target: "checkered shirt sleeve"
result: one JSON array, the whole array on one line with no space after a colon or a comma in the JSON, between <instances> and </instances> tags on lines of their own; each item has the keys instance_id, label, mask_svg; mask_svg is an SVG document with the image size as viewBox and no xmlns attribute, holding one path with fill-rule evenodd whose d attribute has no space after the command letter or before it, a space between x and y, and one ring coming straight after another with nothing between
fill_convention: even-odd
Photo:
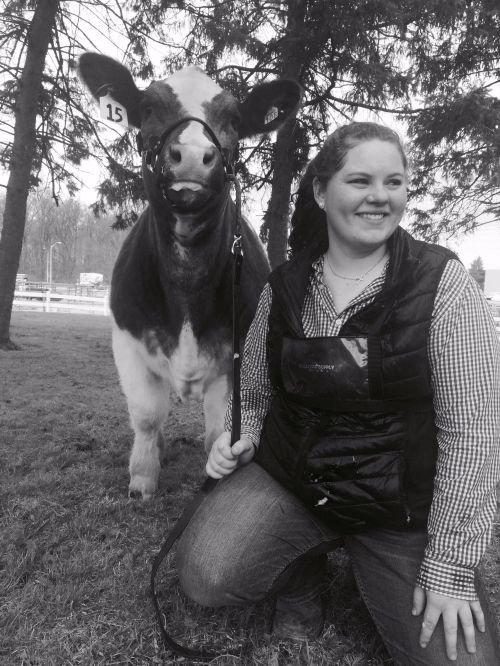
<instances>
[{"instance_id":1,"label":"checkered shirt sleeve","mask_svg":"<svg viewBox=\"0 0 500 666\"><path fill-rule=\"evenodd\" d=\"M428 346L434 396L438 444L438 456L432 505L428 521L428 544L417 581L422 588L443 594L469 600L475 600L474 572L489 542L497 504L496 489L500 476L500 344L489 306L475 281L458 261L451 260L446 266L436 296Z\"/></svg>"},{"instance_id":2,"label":"checkered shirt sleeve","mask_svg":"<svg viewBox=\"0 0 500 666\"><path fill-rule=\"evenodd\" d=\"M240 392L241 398L241 436L248 437L254 445L258 446L263 422L269 408L274 392L269 379L267 360L266 343L268 328L268 320L271 304L272 294L270 286L266 284L261 294L254 317L247 334L241 364ZM231 411L232 399L230 399L225 417L225 430L231 431Z\"/></svg>"}]
</instances>

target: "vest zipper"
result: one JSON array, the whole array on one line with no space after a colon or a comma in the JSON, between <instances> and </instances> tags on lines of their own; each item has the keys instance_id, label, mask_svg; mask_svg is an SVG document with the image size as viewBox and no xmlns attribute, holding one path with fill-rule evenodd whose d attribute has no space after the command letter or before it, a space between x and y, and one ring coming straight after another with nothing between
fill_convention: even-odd
<instances>
[{"instance_id":1,"label":"vest zipper","mask_svg":"<svg viewBox=\"0 0 500 666\"><path fill-rule=\"evenodd\" d=\"M320 417L319 423L311 426L305 438L297 458L296 468L294 472L294 485L301 487L304 470L308 455L314 440L322 430L322 426L326 416L323 413Z\"/></svg>"}]
</instances>

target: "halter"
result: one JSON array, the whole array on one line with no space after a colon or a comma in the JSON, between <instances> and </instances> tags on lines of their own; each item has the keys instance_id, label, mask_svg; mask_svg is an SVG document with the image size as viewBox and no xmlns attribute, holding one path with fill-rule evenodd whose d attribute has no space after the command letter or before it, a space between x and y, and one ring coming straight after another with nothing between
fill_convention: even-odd
<instances>
[{"instance_id":1,"label":"halter","mask_svg":"<svg viewBox=\"0 0 500 666\"><path fill-rule=\"evenodd\" d=\"M227 175L234 175L233 167L228 158L228 151L223 149L217 137L209 125L203 119L193 116L184 116L165 129L156 142L151 148L145 150L141 132L137 134L137 146L138 152L142 155L145 151L145 161L148 169L157 176L161 175L161 170L158 158L162 151L168 136L181 125L192 121L200 123L208 133L211 139L221 156L225 174L227 179Z\"/></svg>"},{"instance_id":2,"label":"halter","mask_svg":"<svg viewBox=\"0 0 500 666\"><path fill-rule=\"evenodd\" d=\"M228 161L227 152L222 147L215 134L208 124L201 119L193 116L185 116L167 128L151 148L145 150L141 133L137 134L137 146L140 154L144 153L146 168L159 179L162 175L159 157L168 136L180 125L190 121L197 121L205 128L221 156L224 169L225 181L233 184L235 189L235 203L236 213L231 250L233 256L232 273L232 311L233 378L231 446L240 438L241 412L240 387L240 340L238 315L239 303L239 288L243 255L241 229L241 190L239 182L234 173L233 165ZM157 621L165 646L179 655L204 662L209 662L220 655L205 649L196 650L177 643L166 630L165 615L160 608L155 588L156 576L162 562L188 524L192 516L200 504L217 484L217 480L207 477L201 487L185 509L162 545L153 562L150 578L150 592Z\"/></svg>"},{"instance_id":3,"label":"halter","mask_svg":"<svg viewBox=\"0 0 500 666\"><path fill-rule=\"evenodd\" d=\"M192 121L200 123L208 133L214 145L217 149L221 157L224 171L225 181L233 183L235 190L236 218L235 222L232 252L235 257L242 256L241 239L241 188L238 180L234 172L233 163L229 161L229 154L227 150L222 147L216 135L209 125L202 119L195 116L184 116L165 129L152 147L145 148L141 132L139 131L136 138L137 150L141 156L145 153L144 158L147 169L159 179L162 175L162 171L159 158L168 137L179 126Z\"/></svg>"}]
</instances>

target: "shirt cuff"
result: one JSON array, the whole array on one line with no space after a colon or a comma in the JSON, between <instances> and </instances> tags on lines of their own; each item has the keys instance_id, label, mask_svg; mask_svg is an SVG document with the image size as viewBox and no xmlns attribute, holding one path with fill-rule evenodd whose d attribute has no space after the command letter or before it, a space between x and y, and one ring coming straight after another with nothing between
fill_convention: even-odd
<instances>
[{"instance_id":1,"label":"shirt cuff","mask_svg":"<svg viewBox=\"0 0 500 666\"><path fill-rule=\"evenodd\" d=\"M428 558L424 558L417 579L416 584L426 590L453 597L470 601L477 601L477 595L474 584L475 574L474 569L469 568L457 565L442 563Z\"/></svg>"},{"instance_id":2,"label":"shirt cuff","mask_svg":"<svg viewBox=\"0 0 500 666\"><path fill-rule=\"evenodd\" d=\"M250 440L256 450L257 450L259 445L260 439L260 434L249 428L242 428L241 435L242 436L244 436Z\"/></svg>"},{"instance_id":3,"label":"shirt cuff","mask_svg":"<svg viewBox=\"0 0 500 666\"><path fill-rule=\"evenodd\" d=\"M260 441L260 429L254 429L248 425L244 427L242 426L240 430L240 437L244 436L248 438L251 442L257 451ZM232 431L232 422L230 410L228 410L229 416L227 412L226 417L224 421L224 430L231 433Z\"/></svg>"}]
</instances>

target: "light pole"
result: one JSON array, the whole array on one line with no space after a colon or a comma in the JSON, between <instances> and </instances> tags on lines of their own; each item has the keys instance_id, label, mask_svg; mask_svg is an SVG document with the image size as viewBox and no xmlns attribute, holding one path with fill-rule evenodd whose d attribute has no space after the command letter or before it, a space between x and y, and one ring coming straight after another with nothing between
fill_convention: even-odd
<instances>
[{"instance_id":1,"label":"light pole","mask_svg":"<svg viewBox=\"0 0 500 666\"><path fill-rule=\"evenodd\" d=\"M54 247L58 244L62 244L62 242L58 241L54 241L50 246L48 256L48 275L47 280L49 288L50 289L52 282L52 251Z\"/></svg>"}]
</instances>

